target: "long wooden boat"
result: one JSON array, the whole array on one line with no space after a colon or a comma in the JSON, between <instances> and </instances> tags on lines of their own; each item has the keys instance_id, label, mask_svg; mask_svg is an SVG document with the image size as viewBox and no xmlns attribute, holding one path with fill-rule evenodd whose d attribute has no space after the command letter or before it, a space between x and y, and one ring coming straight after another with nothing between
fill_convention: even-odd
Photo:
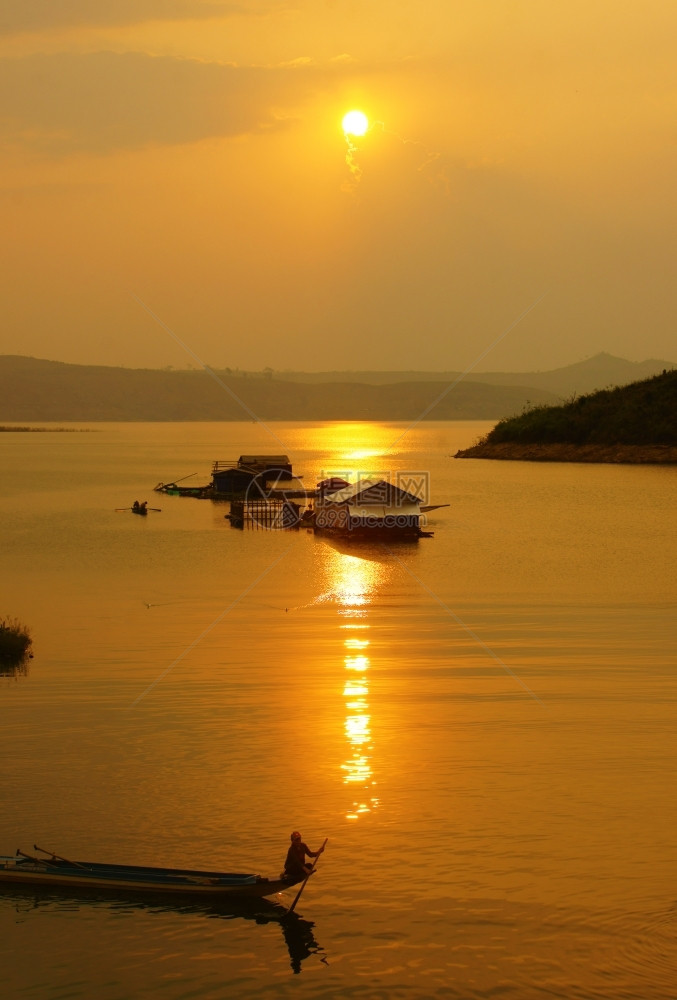
<instances>
[{"instance_id":1,"label":"long wooden boat","mask_svg":"<svg viewBox=\"0 0 677 1000\"><path fill-rule=\"evenodd\" d=\"M73 861L53 856L46 860L36 858L18 851L16 856L0 856L0 884L29 885L68 888L174 894L217 897L221 896L260 897L272 896L303 880L293 878L267 878L257 874L227 873L217 871L165 868Z\"/></svg>"},{"instance_id":2,"label":"long wooden boat","mask_svg":"<svg viewBox=\"0 0 677 1000\"><path fill-rule=\"evenodd\" d=\"M212 483L200 486L180 486L175 483L159 483L153 488L155 492L159 492L170 495L182 496L203 499L212 497L214 490Z\"/></svg>"}]
</instances>

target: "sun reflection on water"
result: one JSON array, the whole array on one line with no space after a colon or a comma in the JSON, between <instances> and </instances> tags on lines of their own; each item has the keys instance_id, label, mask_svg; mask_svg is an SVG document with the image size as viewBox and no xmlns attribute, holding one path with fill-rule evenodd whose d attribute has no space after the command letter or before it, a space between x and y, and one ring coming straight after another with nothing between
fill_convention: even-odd
<instances>
[{"instance_id":1,"label":"sun reflection on water","mask_svg":"<svg viewBox=\"0 0 677 1000\"><path fill-rule=\"evenodd\" d=\"M345 632L343 661L346 674L343 690L346 711L344 730L349 755L342 765L343 781L354 796L345 818L354 820L375 810L379 806L372 761L374 748L372 740L371 715L369 701L370 639L364 634L371 626L367 619L374 591L384 578L386 567L381 563L334 551L329 561L332 588L341 620L340 629Z\"/></svg>"}]
</instances>

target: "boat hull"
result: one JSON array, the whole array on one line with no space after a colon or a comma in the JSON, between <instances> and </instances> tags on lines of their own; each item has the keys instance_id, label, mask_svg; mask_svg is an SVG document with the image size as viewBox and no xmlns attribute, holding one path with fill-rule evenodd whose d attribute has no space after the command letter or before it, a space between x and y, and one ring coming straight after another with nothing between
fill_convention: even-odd
<instances>
[{"instance_id":1,"label":"boat hull","mask_svg":"<svg viewBox=\"0 0 677 1000\"><path fill-rule=\"evenodd\" d=\"M0 859L0 883L25 886L47 886L51 888L109 890L120 892L154 893L217 897L232 896L261 898L274 895L296 884L301 880L285 879L269 879L258 875L182 869L157 868L84 862L40 861L11 857Z\"/></svg>"},{"instance_id":2,"label":"boat hull","mask_svg":"<svg viewBox=\"0 0 677 1000\"><path fill-rule=\"evenodd\" d=\"M172 495L197 498L199 499L210 498L214 495L214 491L211 484L195 487L183 487L172 483L168 484L160 483L154 489L155 492L160 492L168 495Z\"/></svg>"}]
</instances>

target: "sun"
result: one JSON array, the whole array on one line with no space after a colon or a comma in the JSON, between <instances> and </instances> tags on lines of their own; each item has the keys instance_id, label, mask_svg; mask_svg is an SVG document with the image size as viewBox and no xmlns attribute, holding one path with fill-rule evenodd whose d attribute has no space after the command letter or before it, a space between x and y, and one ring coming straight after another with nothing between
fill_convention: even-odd
<instances>
[{"instance_id":1,"label":"sun","mask_svg":"<svg viewBox=\"0 0 677 1000\"><path fill-rule=\"evenodd\" d=\"M361 110L351 110L344 115L342 122L342 126L344 134L359 137L365 135L369 127L369 121L366 115Z\"/></svg>"}]
</instances>

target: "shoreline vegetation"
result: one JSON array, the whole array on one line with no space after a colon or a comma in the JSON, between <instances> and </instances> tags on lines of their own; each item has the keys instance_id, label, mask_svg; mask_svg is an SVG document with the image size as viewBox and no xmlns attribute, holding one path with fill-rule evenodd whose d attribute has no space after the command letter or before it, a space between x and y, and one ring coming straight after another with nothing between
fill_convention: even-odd
<instances>
[{"instance_id":1,"label":"shoreline vegetation","mask_svg":"<svg viewBox=\"0 0 677 1000\"><path fill-rule=\"evenodd\" d=\"M52 428L46 427L14 426L0 425L0 433L5 432L42 432L46 433L55 432L73 433L82 432L88 432L89 428L72 428L56 427Z\"/></svg>"},{"instance_id":2,"label":"shoreline vegetation","mask_svg":"<svg viewBox=\"0 0 677 1000\"><path fill-rule=\"evenodd\" d=\"M542 406L528 407L519 415L501 420L488 434L472 447L458 451L454 457L526 461L579 462L630 464L677 464L677 371L672 370L626 386L602 390L573 399L561 406Z\"/></svg>"},{"instance_id":3,"label":"shoreline vegetation","mask_svg":"<svg viewBox=\"0 0 677 1000\"><path fill-rule=\"evenodd\" d=\"M0 621L0 663L13 666L18 665L28 657L32 641L28 628L16 619L1 616Z\"/></svg>"}]
</instances>

